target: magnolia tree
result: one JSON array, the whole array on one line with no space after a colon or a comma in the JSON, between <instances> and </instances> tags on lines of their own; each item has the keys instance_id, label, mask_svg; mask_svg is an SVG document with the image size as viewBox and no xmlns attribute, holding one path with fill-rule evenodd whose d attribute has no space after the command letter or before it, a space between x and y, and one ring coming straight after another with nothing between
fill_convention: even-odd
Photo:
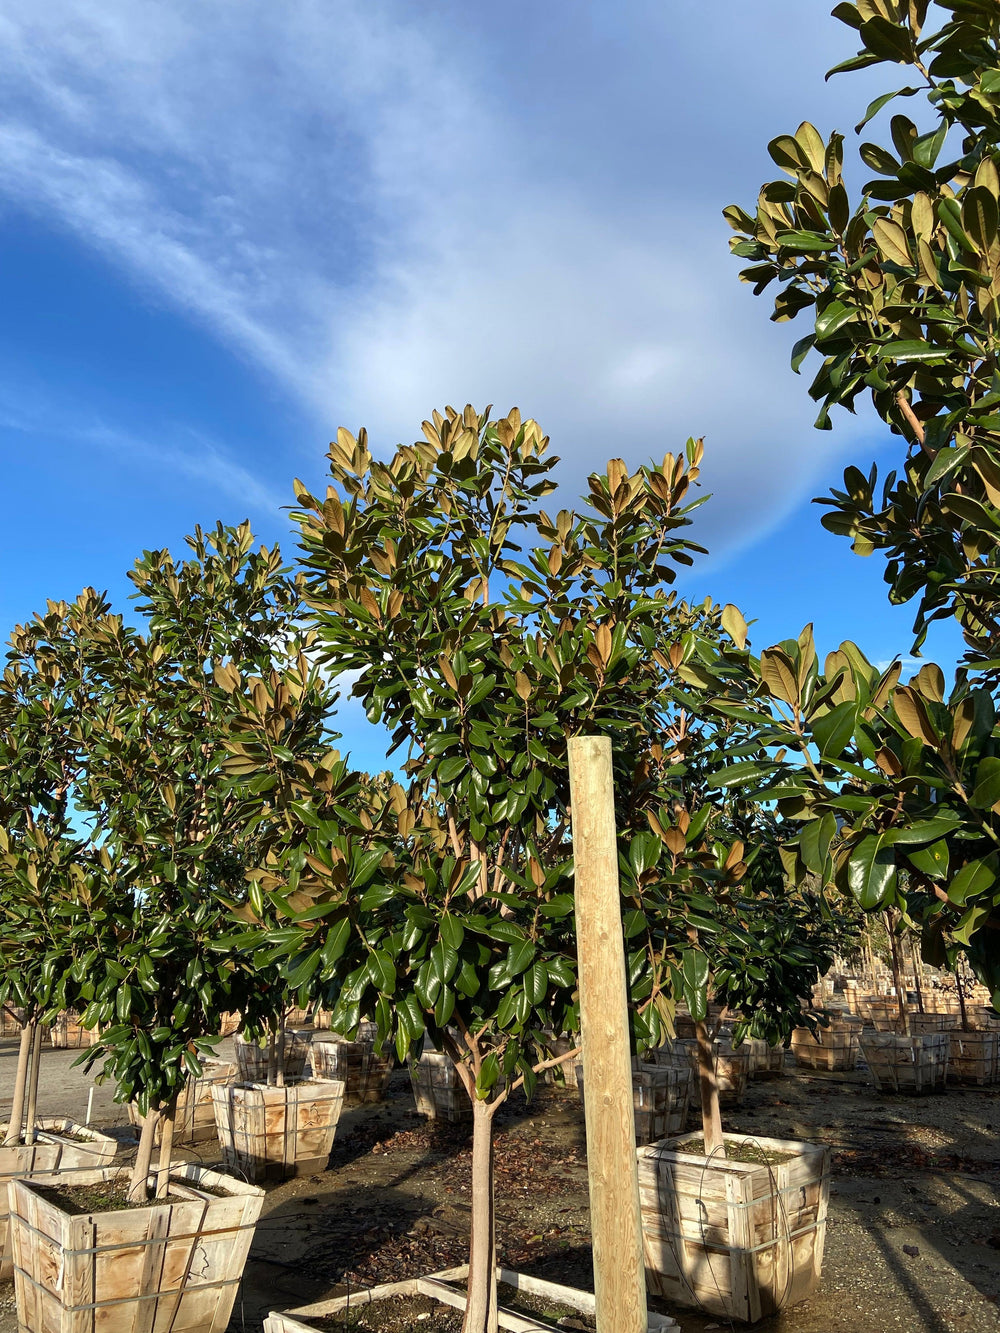
<instances>
[{"instance_id":1,"label":"magnolia tree","mask_svg":"<svg viewBox=\"0 0 1000 1333\"><path fill-rule=\"evenodd\" d=\"M941 669L926 664L907 686L899 686L900 663L879 670L853 643L846 642L819 667L810 631L799 638L765 650L759 658L724 643L682 669L722 715L756 716L763 752L759 758L729 766L716 780L744 785L752 800L774 802L796 833L785 840L781 852L789 878L798 884L819 883L856 901L864 911L887 913L891 923L920 929L923 957L936 965L954 967L961 951L995 993L1000 987L1000 971L988 924L997 902L998 849L995 806L1000 800L1000 742L990 690L961 681L948 697Z\"/></svg>"},{"instance_id":2,"label":"magnolia tree","mask_svg":"<svg viewBox=\"0 0 1000 1333\"><path fill-rule=\"evenodd\" d=\"M246 866L257 862L260 831L254 816L255 791L266 782L255 773L235 774L224 767L233 715L233 660L266 674L297 659L293 640L300 602L275 550L256 548L247 524L189 538L193 558L176 563L166 551L147 552L131 574L146 631L133 629L90 594L55 623L36 622L19 649L64 676L74 660L87 662L86 692L74 709L70 728L81 759L70 789L79 823L87 827L101 858L108 891L105 909L84 920L69 941L74 954L70 974L85 1026L100 1028L100 1039L83 1058L116 1082L116 1099L135 1102L145 1119L129 1192L133 1201L145 1198L158 1121L164 1120L157 1188L167 1189L174 1105L188 1075L197 1073L226 1012L236 1010L258 1025L283 1011L287 991L276 970L228 948L233 908L246 900ZM313 676L325 712L330 690Z\"/></svg>"},{"instance_id":3,"label":"magnolia tree","mask_svg":"<svg viewBox=\"0 0 1000 1333\"><path fill-rule=\"evenodd\" d=\"M904 893L908 910L919 910L926 957L942 963L964 949L980 977L1000 993L1000 957L992 943L1000 920L997 853L1000 848L1000 734L995 731L995 699L1000 670L1000 627L996 595L1000 541L1000 387L996 372L1000 278L1000 19L995 4L969 0L862 0L837 5L833 15L857 32L861 50L832 72L902 64L910 82L874 98L857 127L858 134L892 103L887 142L861 142L860 158L874 174L852 201L843 176L843 135L824 136L808 122L768 146L786 178L764 185L753 214L733 205L725 214L738 234L733 252L751 262L741 276L759 292L777 282L773 319L808 318L810 327L792 354L796 370L813 351L821 358L809 391L821 405L818 427L831 428L830 409L867 399L903 445L896 467L879 482L878 469L847 468L842 488L823 498L825 527L849 536L858 554L884 553L891 601L918 600L915 628L918 649L932 620L955 615L967 641L966 663L952 686L930 665L907 688L873 669L851 645L844 645L806 699L799 698L786 644L761 657L759 691L794 713L804 762L785 785L810 787L799 799L802 816L821 815L802 835L815 866L821 859L813 844L835 845L839 868L862 903L880 908ZM921 98L920 126L901 113L899 98ZM846 837L835 831L846 812Z\"/></svg>"},{"instance_id":4,"label":"magnolia tree","mask_svg":"<svg viewBox=\"0 0 1000 1333\"><path fill-rule=\"evenodd\" d=\"M104 916L107 886L101 854L90 847L73 820L73 794L82 771L83 755L75 722L93 692L92 664L84 651L49 653L43 645L54 639L68 648L78 627L103 611L104 604L89 592L75 604L50 603L45 614L13 631L0 688L0 1001L21 1023L21 1037L10 1116L3 1142L8 1145L34 1142L42 1025L77 1001L72 962L77 941Z\"/></svg>"},{"instance_id":5,"label":"magnolia tree","mask_svg":"<svg viewBox=\"0 0 1000 1333\"><path fill-rule=\"evenodd\" d=\"M403 1060L416 1055L427 1037L449 1053L473 1105L473 1212L466 1331L496 1328L492 1126L498 1108L522 1084L530 1094L539 1071L578 1052L550 1056L552 1039L578 1032L566 737L590 731L609 733L614 741L617 817L622 834L623 908L635 1041L641 1047L657 1044L668 1030L675 997L684 989L696 1015L705 1012L710 938L732 914L729 951L719 957L715 983L745 1001L770 972L745 968L765 906L746 882L751 860L725 802L704 804L692 774L693 755L704 744L671 690L676 670L702 634L746 633L736 609L687 608L668 589L676 567L698 551L687 534L702 445L631 472L620 459L590 479L587 510L549 516L541 507L555 462L537 425L515 411L495 421L467 406L424 423L424 439L382 463L345 430L330 449L331 484L323 498L297 485L306 601L326 671L349 674L371 720L387 724L405 775L402 783L352 781L331 757L325 791L291 772L283 807L299 830L266 859L257 880L289 924L267 934L292 986L328 989L336 1028L350 1030L367 1014ZM258 762L266 756L269 710L245 710L234 754ZM738 724L715 725L739 752ZM772 948L772 976L786 966Z\"/></svg>"}]
</instances>

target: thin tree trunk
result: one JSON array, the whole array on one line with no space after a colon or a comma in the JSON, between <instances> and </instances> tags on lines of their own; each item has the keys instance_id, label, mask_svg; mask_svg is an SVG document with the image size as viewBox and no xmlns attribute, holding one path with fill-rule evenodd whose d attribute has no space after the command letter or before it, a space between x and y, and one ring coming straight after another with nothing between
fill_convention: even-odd
<instances>
[{"instance_id":1,"label":"thin tree trunk","mask_svg":"<svg viewBox=\"0 0 1000 1333\"><path fill-rule=\"evenodd\" d=\"M889 935L893 978L899 1014L899 1031L905 1035L909 1035L910 1031L909 1018L906 1005L906 997L904 988L900 955L899 940L894 928L894 924L890 915L886 912L886 924Z\"/></svg>"},{"instance_id":2,"label":"thin tree trunk","mask_svg":"<svg viewBox=\"0 0 1000 1333\"><path fill-rule=\"evenodd\" d=\"M169 1178L177 1102L176 1098L163 1109L161 1119L161 1139L158 1162L156 1193L157 1199L166 1197L169 1186Z\"/></svg>"},{"instance_id":3,"label":"thin tree trunk","mask_svg":"<svg viewBox=\"0 0 1000 1333\"><path fill-rule=\"evenodd\" d=\"M35 1142L37 1111L38 1087L39 1079L42 1030L41 1025L36 1018L32 1025L33 1030L28 1085L26 1122L24 1134L24 1142L29 1145Z\"/></svg>"},{"instance_id":4,"label":"thin tree trunk","mask_svg":"<svg viewBox=\"0 0 1000 1333\"><path fill-rule=\"evenodd\" d=\"M15 1077L14 1093L7 1130L4 1140L4 1146L16 1145L21 1142L25 1105L26 1089L33 1035L31 1023L22 1026Z\"/></svg>"},{"instance_id":5,"label":"thin tree trunk","mask_svg":"<svg viewBox=\"0 0 1000 1333\"><path fill-rule=\"evenodd\" d=\"M285 1083L285 1061L286 1027L285 1016L282 1012L279 1023L276 1046L276 1086L283 1087Z\"/></svg>"},{"instance_id":6,"label":"thin tree trunk","mask_svg":"<svg viewBox=\"0 0 1000 1333\"><path fill-rule=\"evenodd\" d=\"M466 1311L462 1333L497 1333L497 1300L492 1126L494 1109L488 1103L473 1096L473 1133L470 1255Z\"/></svg>"},{"instance_id":7,"label":"thin tree trunk","mask_svg":"<svg viewBox=\"0 0 1000 1333\"><path fill-rule=\"evenodd\" d=\"M160 1117L159 1108L151 1108L143 1120L136 1160L131 1174L127 1197L129 1203L140 1204L148 1201L148 1180L153 1153L156 1127Z\"/></svg>"},{"instance_id":8,"label":"thin tree trunk","mask_svg":"<svg viewBox=\"0 0 1000 1333\"><path fill-rule=\"evenodd\" d=\"M921 961L918 947L915 936L910 936L912 962L913 960L915 986L918 1010L921 1015L925 1013L920 972L921 966Z\"/></svg>"},{"instance_id":9,"label":"thin tree trunk","mask_svg":"<svg viewBox=\"0 0 1000 1333\"><path fill-rule=\"evenodd\" d=\"M276 1082L276 1070L277 1066L276 1055L276 1036L275 1027L269 1027L268 1043L267 1082L267 1086L274 1086Z\"/></svg>"},{"instance_id":10,"label":"thin tree trunk","mask_svg":"<svg viewBox=\"0 0 1000 1333\"><path fill-rule=\"evenodd\" d=\"M955 971L957 991L960 1009L962 1030L969 1031L969 1025L966 1006L964 990L961 973L961 960L956 960L956 971Z\"/></svg>"},{"instance_id":11,"label":"thin tree trunk","mask_svg":"<svg viewBox=\"0 0 1000 1333\"><path fill-rule=\"evenodd\" d=\"M718 1088L715 1066L713 1045L704 1022L700 1022L695 1025L697 1048L700 1100L706 1156L717 1154L725 1156Z\"/></svg>"}]
</instances>

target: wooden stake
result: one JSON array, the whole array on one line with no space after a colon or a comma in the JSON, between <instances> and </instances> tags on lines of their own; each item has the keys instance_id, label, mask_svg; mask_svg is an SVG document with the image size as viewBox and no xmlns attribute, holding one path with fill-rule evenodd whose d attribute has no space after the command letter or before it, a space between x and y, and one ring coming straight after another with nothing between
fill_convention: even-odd
<instances>
[{"instance_id":1,"label":"wooden stake","mask_svg":"<svg viewBox=\"0 0 1000 1333\"><path fill-rule=\"evenodd\" d=\"M622 929L610 738L589 735L568 740L575 881L577 941L584 1077L588 1091L585 1108L597 1333L644 1333L647 1327L645 1282L640 1219L624 946Z\"/></svg>"},{"instance_id":2,"label":"wooden stake","mask_svg":"<svg viewBox=\"0 0 1000 1333\"><path fill-rule=\"evenodd\" d=\"M29 1067L30 1054L33 1038L33 1028L29 1022L22 1027L21 1032L14 1086L14 1095L6 1135L4 1139L4 1146L16 1145L21 1142L25 1105L25 1098Z\"/></svg>"},{"instance_id":3,"label":"wooden stake","mask_svg":"<svg viewBox=\"0 0 1000 1333\"><path fill-rule=\"evenodd\" d=\"M156 1198L166 1198L168 1193L176 1109L176 1099L163 1109L160 1124L161 1136L156 1183Z\"/></svg>"}]
</instances>

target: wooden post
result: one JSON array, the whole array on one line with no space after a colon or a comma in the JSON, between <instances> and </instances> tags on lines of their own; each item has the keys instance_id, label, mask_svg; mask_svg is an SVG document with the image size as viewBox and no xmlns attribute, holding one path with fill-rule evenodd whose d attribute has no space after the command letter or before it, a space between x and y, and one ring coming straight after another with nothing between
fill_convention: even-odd
<instances>
[{"instance_id":1,"label":"wooden post","mask_svg":"<svg viewBox=\"0 0 1000 1333\"><path fill-rule=\"evenodd\" d=\"M890 943L892 971L898 1011L898 1031L904 1035L910 1035L909 1017L906 1004L906 995L904 987L903 972L900 955L899 939L895 929L895 921L890 911L885 912L885 921Z\"/></svg>"},{"instance_id":2,"label":"wooden post","mask_svg":"<svg viewBox=\"0 0 1000 1333\"><path fill-rule=\"evenodd\" d=\"M640 1216L624 948L622 928L610 738L590 735L568 740L584 1080L587 1091L585 1107L597 1333L645 1333L647 1326L645 1281Z\"/></svg>"}]
</instances>

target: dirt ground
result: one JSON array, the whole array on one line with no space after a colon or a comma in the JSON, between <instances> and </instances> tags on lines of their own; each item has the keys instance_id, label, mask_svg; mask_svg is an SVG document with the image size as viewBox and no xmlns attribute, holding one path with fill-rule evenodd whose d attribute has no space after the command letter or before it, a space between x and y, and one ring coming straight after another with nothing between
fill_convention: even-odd
<instances>
[{"instance_id":1,"label":"dirt ground","mask_svg":"<svg viewBox=\"0 0 1000 1333\"><path fill-rule=\"evenodd\" d=\"M995 1133L1000 1126L1000 1090L963 1089L919 1098L881 1096L869 1090L865 1070L845 1075L790 1069L782 1079L752 1084L742 1107L726 1114L726 1127L738 1132L822 1140L834 1148L834 1169L822 1286L813 1298L756 1327L769 1333L988 1333L1000 1329L1000 1164ZM270 1187L230 1333L257 1333L268 1310L289 1309L366 1286L431 1272L464 1262L469 1210L470 1149L465 1128L426 1123L416 1115L406 1073L396 1071L386 1105L345 1110L327 1171ZM498 1233L501 1264L566 1284L591 1289L584 1122L577 1094L547 1087L529 1108L522 1102L500 1113L496 1148ZM45 1051L39 1112L85 1117L91 1080L72 1064L78 1052ZM93 1122L129 1137L123 1108L114 1106L106 1085L95 1093ZM13 1082L15 1043L0 1041L0 1120ZM729 1327L715 1318L671 1308L684 1333ZM17 1327L10 1285L0 1286L0 1333L14 1333ZM197 1159L217 1160L212 1144ZM434 1327L426 1318L414 1328Z\"/></svg>"}]
</instances>

